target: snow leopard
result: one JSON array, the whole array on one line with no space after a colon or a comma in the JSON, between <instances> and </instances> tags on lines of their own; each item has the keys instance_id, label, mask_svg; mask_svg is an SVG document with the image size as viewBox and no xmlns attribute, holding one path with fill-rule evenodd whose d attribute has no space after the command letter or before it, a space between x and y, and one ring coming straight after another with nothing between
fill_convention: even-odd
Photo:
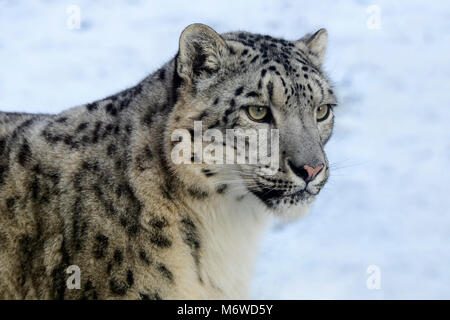
<instances>
[{"instance_id":1,"label":"snow leopard","mask_svg":"<svg viewBox=\"0 0 450 320\"><path fill-rule=\"evenodd\" d=\"M220 34L204 24L191 24L180 34L178 51L171 60L133 87L103 99L72 108L57 114L0 113L0 299L242 299L248 297L252 272L261 239L273 217L299 217L306 213L329 177L330 170L324 147L332 133L337 100L330 80L322 69L328 37L325 29L291 40L241 31ZM194 121L201 121L204 129L277 129L279 134L278 169L267 175L262 164L174 163L171 154L175 143L171 134L178 129L185 129L192 133ZM195 160L194 152L189 156Z\"/></svg>"}]
</instances>

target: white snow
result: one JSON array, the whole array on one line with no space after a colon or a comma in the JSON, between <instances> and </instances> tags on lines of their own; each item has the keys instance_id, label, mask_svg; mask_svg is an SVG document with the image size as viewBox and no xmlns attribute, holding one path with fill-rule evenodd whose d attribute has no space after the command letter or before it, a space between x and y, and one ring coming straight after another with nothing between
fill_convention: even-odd
<instances>
[{"instance_id":1,"label":"white snow","mask_svg":"<svg viewBox=\"0 0 450 320\"><path fill-rule=\"evenodd\" d=\"M330 43L325 67L333 80L340 98L334 136L326 148L332 165L332 178L317 200L311 213L305 219L274 228L264 240L252 287L252 298L321 299L361 299L450 298L450 198L448 194L450 149L450 63L450 4L445 1L255 1L168 0L162 1L19 1L0 0L0 107L1 111L58 112L68 107L98 99L135 84L170 58L176 53L179 33L190 23L203 22L220 32L244 30L295 39L322 27L328 28ZM372 264L381 269L381 290L369 290L366 285L367 269ZM66 11L70 5L78 5L81 10L81 29L71 31L66 25L69 15ZM366 24L369 15L365 10L375 4L381 11L381 29L369 29Z\"/></svg>"}]
</instances>

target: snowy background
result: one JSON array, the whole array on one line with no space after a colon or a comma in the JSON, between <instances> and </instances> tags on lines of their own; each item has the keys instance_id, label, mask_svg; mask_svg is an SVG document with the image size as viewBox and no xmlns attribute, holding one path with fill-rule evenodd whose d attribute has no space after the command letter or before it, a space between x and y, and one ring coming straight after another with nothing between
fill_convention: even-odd
<instances>
[{"instance_id":1,"label":"snowy background","mask_svg":"<svg viewBox=\"0 0 450 320\"><path fill-rule=\"evenodd\" d=\"M209 0L171 1L24 1L0 0L0 107L1 111L58 112L68 107L98 99L135 84L175 54L179 35L183 28L192 22L202 22L221 32L239 29L296 39L321 27L328 28L330 41L325 67L334 81L340 99L334 136L327 147L328 156L333 165L332 178L317 200L309 216L294 223L273 228L264 240L252 287L252 298L319 299L361 299L450 298L450 196L449 192L450 128L450 7L449 1L255 1L213 1ZM376 265L381 272L381 288L373 291L367 287L367 267ZM70 29L71 5L77 5L81 12L80 29Z\"/></svg>"}]
</instances>

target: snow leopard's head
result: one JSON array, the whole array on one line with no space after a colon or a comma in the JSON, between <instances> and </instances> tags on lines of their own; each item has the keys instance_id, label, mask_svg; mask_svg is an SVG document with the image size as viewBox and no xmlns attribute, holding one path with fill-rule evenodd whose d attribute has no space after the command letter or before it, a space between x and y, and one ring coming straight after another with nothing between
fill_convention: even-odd
<instances>
[{"instance_id":1,"label":"snow leopard's head","mask_svg":"<svg viewBox=\"0 0 450 320\"><path fill-rule=\"evenodd\" d=\"M175 59L175 70L174 85L177 97L177 102L172 112L166 134L167 154L171 156L170 167L187 185L193 197L201 199L214 195L234 197L238 200L247 197L254 197L276 212L297 211L311 202L325 184L329 175L329 164L323 148L330 137L333 129L333 108L337 103L327 76L321 70L327 43L327 32L323 29L296 41L292 41L244 32L236 32L220 35L205 25L195 24L187 27L181 35L179 51ZM269 162L261 163L261 148L252 149L252 144L268 146ZM278 129L272 133L275 140L271 141L269 131L265 134L258 129ZM256 163L249 163L249 157L254 160L255 151L257 155ZM256 142L248 137L257 132ZM278 151L275 144L277 133L279 137ZM227 136L227 129L241 129L234 131ZM264 134L269 143L262 144ZM244 149L238 140L244 141ZM236 139L232 135L242 137Z\"/></svg>"}]
</instances>

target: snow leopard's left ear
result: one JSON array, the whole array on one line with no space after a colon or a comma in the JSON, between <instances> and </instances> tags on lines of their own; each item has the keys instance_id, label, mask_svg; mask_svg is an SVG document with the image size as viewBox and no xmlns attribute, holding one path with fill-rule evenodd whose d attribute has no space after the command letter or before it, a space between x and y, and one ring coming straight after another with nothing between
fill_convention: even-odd
<instances>
[{"instance_id":1,"label":"snow leopard's left ear","mask_svg":"<svg viewBox=\"0 0 450 320\"><path fill-rule=\"evenodd\" d=\"M309 60L314 64L320 68L323 63L324 59L328 40L328 34L326 29L321 29L312 35L307 35L302 38L298 41L305 45L306 47Z\"/></svg>"},{"instance_id":2,"label":"snow leopard's left ear","mask_svg":"<svg viewBox=\"0 0 450 320\"><path fill-rule=\"evenodd\" d=\"M177 58L177 71L179 76L188 83L193 84L200 78L207 78L211 76L220 68L221 60L227 49L227 45L224 39L210 27L202 24L192 24L185 28L180 37L179 44L179 50Z\"/></svg>"}]
</instances>

